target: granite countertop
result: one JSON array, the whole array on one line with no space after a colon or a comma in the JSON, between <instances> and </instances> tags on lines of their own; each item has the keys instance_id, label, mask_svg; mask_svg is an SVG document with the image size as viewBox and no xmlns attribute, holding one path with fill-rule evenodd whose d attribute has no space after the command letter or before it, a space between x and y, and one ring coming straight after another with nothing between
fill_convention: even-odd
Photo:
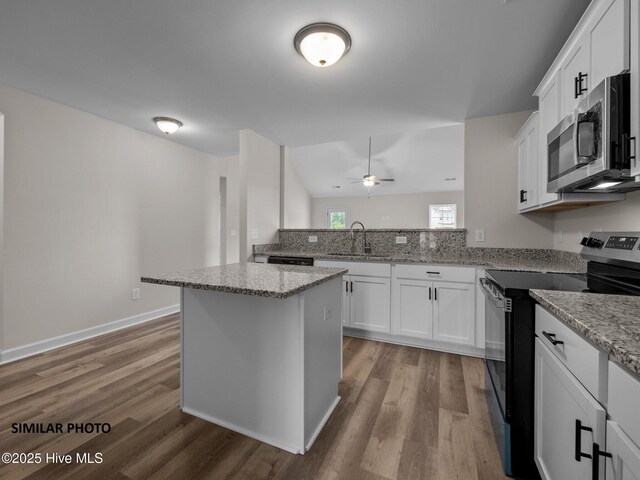
<instances>
[{"instance_id":1,"label":"granite countertop","mask_svg":"<svg viewBox=\"0 0 640 480\"><path fill-rule=\"evenodd\" d=\"M142 277L141 282L165 285L248 295L252 295L282 299L290 297L324 282L347 273L346 269L336 268L246 263L201 268L187 271L177 272L155 276Z\"/></svg>"},{"instance_id":2,"label":"granite countertop","mask_svg":"<svg viewBox=\"0 0 640 480\"><path fill-rule=\"evenodd\" d=\"M640 376L640 297L636 296L615 295L541 290L531 290L530 295L543 306L604 351L635 374Z\"/></svg>"},{"instance_id":3,"label":"granite countertop","mask_svg":"<svg viewBox=\"0 0 640 480\"><path fill-rule=\"evenodd\" d=\"M489 269L544 272L565 273L581 273L585 271L578 268L573 264L564 264L556 260L546 259L535 259L511 257L506 257L502 259L485 259L480 256L464 254L454 255L449 254L445 255L439 254L422 255L410 254L382 255L355 255L343 254L337 255L318 252L282 251L278 250L261 252L255 256L289 256L340 261L360 261L390 263L419 263L449 265L463 265L483 267Z\"/></svg>"}]
</instances>

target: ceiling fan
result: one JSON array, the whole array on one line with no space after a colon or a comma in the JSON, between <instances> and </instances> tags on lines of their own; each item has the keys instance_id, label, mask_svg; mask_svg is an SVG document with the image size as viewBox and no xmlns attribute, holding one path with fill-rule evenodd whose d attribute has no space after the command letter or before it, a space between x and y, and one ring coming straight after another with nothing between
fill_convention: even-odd
<instances>
[{"instance_id":1,"label":"ceiling fan","mask_svg":"<svg viewBox=\"0 0 640 480\"><path fill-rule=\"evenodd\" d=\"M374 175L371 174L371 137L369 137L369 146L368 165L368 169L367 174L363 176L361 180L359 179L356 181L350 183L359 183L361 182L364 186L369 187L376 185L378 185L382 182L394 182L394 178L378 178Z\"/></svg>"}]
</instances>

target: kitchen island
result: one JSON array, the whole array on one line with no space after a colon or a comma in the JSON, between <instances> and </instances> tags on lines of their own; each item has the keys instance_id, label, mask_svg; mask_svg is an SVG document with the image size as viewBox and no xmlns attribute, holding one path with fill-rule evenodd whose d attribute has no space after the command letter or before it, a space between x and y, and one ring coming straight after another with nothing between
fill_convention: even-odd
<instances>
[{"instance_id":1,"label":"kitchen island","mask_svg":"<svg viewBox=\"0 0 640 480\"><path fill-rule=\"evenodd\" d=\"M302 454L309 449L339 401L338 386L341 377L342 333L341 311L342 279L346 269L247 263L205 268L156 276L143 277L142 282L181 287L181 408L185 412L291 452Z\"/></svg>"}]
</instances>

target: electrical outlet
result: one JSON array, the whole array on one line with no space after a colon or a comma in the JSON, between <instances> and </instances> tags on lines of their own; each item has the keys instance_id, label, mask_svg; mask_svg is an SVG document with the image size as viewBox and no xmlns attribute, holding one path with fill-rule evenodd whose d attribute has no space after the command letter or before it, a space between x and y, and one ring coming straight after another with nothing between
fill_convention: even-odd
<instances>
[{"instance_id":1,"label":"electrical outlet","mask_svg":"<svg viewBox=\"0 0 640 480\"><path fill-rule=\"evenodd\" d=\"M395 243L398 244L407 244L407 237L405 236L396 236L395 239Z\"/></svg>"},{"instance_id":2,"label":"electrical outlet","mask_svg":"<svg viewBox=\"0 0 640 480\"><path fill-rule=\"evenodd\" d=\"M475 231L475 238L476 242L485 242L485 230L483 229L478 229L476 230Z\"/></svg>"},{"instance_id":3,"label":"electrical outlet","mask_svg":"<svg viewBox=\"0 0 640 480\"><path fill-rule=\"evenodd\" d=\"M140 298L140 288L133 288L131 294L131 299L134 300L139 300Z\"/></svg>"},{"instance_id":4,"label":"electrical outlet","mask_svg":"<svg viewBox=\"0 0 640 480\"><path fill-rule=\"evenodd\" d=\"M251 231L251 240L258 240L259 236L259 232L258 229L254 228L252 228Z\"/></svg>"},{"instance_id":5,"label":"electrical outlet","mask_svg":"<svg viewBox=\"0 0 640 480\"><path fill-rule=\"evenodd\" d=\"M577 234L577 238L578 242L580 242L584 236L583 237L583 233L582 231L578 231Z\"/></svg>"},{"instance_id":6,"label":"electrical outlet","mask_svg":"<svg viewBox=\"0 0 640 480\"><path fill-rule=\"evenodd\" d=\"M318 241L318 237L314 235L308 237L308 241L311 243L317 243Z\"/></svg>"},{"instance_id":7,"label":"electrical outlet","mask_svg":"<svg viewBox=\"0 0 640 480\"><path fill-rule=\"evenodd\" d=\"M324 320L327 320L331 318L333 314L333 312L331 308L329 307L325 307L324 310Z\"/></svg>"},{"instance_id":8,"label":"electrical outlet","mask_svg":"<svg viewBox=\"0 0 640 480\"><path fill-rule=\"evenodd\" d=\"M558 242L561 243L563 242L563 232L560 230L558 233Z\"/></svg>"}]
</instances>

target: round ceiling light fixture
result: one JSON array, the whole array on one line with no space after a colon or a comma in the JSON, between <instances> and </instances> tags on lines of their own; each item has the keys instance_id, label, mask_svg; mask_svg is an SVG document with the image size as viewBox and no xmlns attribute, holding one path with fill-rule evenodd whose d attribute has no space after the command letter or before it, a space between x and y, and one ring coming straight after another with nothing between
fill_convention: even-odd
<instances>
[{"instance_id":1,"label":"round ceiling light fixture","mask_svg":"<svg viewBox=\"0 0 640 480\"><path fill-rule=\"evenodd\" d=\"M343 28L337 25L329 23L314 23L304 27L297 32L294 39L294 44L296 51L302 55L308 62L317 67L327 67L336 63L342 56L348 52L351 46L351 38L348 32Z\"/></svg>"},{"instance_id":2,"label":"round ceiling light fixture","mask_svg":"<svg viewBox=\"0 0 640 480\"><path fill-rule=\"evenodd\" d=\"M164 133L168 135L176 132L179 128L183 126L183 123L176 119L169 117L154 117L153 120L156 124L159 129Z\"/></svg>"}]
</instances>

